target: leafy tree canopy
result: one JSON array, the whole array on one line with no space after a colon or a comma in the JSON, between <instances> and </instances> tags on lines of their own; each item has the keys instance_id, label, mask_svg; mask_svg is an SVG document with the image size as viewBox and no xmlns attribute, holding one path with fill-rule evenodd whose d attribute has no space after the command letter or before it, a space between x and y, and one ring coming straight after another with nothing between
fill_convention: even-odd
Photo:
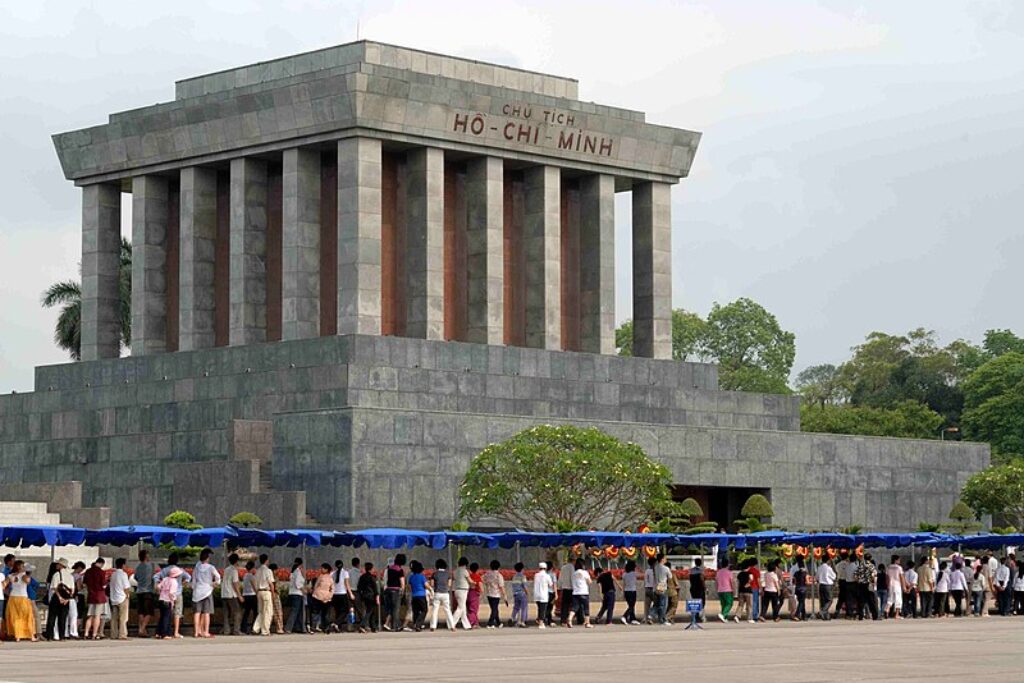
<instances>
[{"instance_id":1,"label":"leafy tree canopy","mask_svg":"<svg viewBox=\"0 0 1024 683\"><path fill-rule=\"evenodd\" d=\"M254 513L246 511L242 511L235 514L229 518L228 523L233 526L241 528L252 528L262 526L263 522L262 518L258 515Z\"/></svg>"},{"instance_id":2,"label":"leafy tree canopy","mask_svg":"<svg viewBox=\"0 0 1024 683\"><path fill-rule=\"evenodd\" d=\"M774 511L770 503L766 497L761 494L752 494L744 504L741 510L742 517L748 517L760 519L769 519L774 517Z\"/></svg>"},{"instance_id":3,"label":"leafy tree canopy","mask_svg":"<svg viewBox=\"0 0 1024 683\"><path fill-rule=\"evenodd\" d=\"M846 400L847 394L839 374L839 368L831 364L823 364L809 367L799 373L794 382L795 388L807 402L820 406L840 404Z\"/></svg>"},{"instance_id":4,"label":"leafy tree canopy","mask_svg":"<svg viewBox=\"0 0 1024 683\"><path fill-rule=\"evenodd\" d=\"M706 320L697 314L680 309L673 311L672 324L673 358L681 360L718 362L719 367L719 382L722 389L774 393L789 393L787 381L795 356L795 335L781 329L775 316L751 299L742 298L724 306L715 303ZM627 321L616 330L616 342L620 355L632 355L632 321Z\"/></svg>"},{"instance_id":5,"label":"leafy tree canopy","mask_svg":"<svg viewBox=\"0 0 1024 683\"><path fill-rule=\"evenodd\" d=\"M193 530L203 528L196 521L195 516L186 511L178 510L167 515L164 519L164 525L169 527L189 530Z\"/></svg>"},{"instance_id":6,"label":"leafy tree canopy","mask_svg":"<svg viewBox=\"0 0 1024 683\"><path fill-rule=\"evenodd\" d=\"M679 514L679 505L671 500L672 475L664 466L653 461L635 444L622 442L598 429L543 425L524 430L506 441L488 446L474 458L460 487L460 517L471 519L491 516L524 529L551 531L634 528L647 520Z\"/></svg>"},{"instance_id":7,"label":"leafy tree canopy","mask_svg":"<svg viewBox=\"0 0 1024 683\"><path fill-rule=\"evenodd\" d=\"M979 514L989 514L1003 517L1016 528L1024 528L1024 460L1015 459L1003 464L993 465L969 477L961 493L962 501Z\"/></svg>"},{"instance_id":8,"label":"leafy tree canopy","mask_svg":"<svg viewBox=\"0 0 1024 683\"><path fill-rule=\"evenodd\" d=\"M964 434L967 438L990 443L997 455L1024 454L1024 352L1008 351L988 361L974 372L964 384L965 406L963 417Z\"/></svg>"},{"instance_id":9,"label":"leafy tree canopy","mask_svg":"<svg viewBox=\"0 0 1024 683\"><path fill-rule=\"evenodd\" d=\"M815 432L929 439L936 438L943 423L943 417L917 401L908 400L897 404L891 408L880 408L845 405L815 405L804 403L801 407L801 429L807 432Z\"/></svg>"}]
</instances>

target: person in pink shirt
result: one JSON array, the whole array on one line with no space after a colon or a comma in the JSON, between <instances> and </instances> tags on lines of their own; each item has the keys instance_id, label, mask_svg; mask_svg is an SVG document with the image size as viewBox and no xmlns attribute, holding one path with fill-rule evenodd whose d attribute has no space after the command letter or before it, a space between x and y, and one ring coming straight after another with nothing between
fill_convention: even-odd
<instances>
[{"instance_id":1,"label":"person in pink shirt","mask_svg":"<svg viewBox=\"0 0 1024 683\"><path fill-rule=\"evenodd\" d=\"M734 589L735 587L733 575L727 558L724 558L716 574L716 586L721 606L720 612L718 617L722 622L726 622L734 601Z\"/></svg>"},{"instance_id":2,"label":"person in pink shirt","mask_svg":"<svg viewBox=\"0 0 1024 683\"><path fill-rule=\"evenodd\" d=\"M158 582L157 587L160 615L155 639L170 639L174 638L171 626L171 617L177 597L178 583L178 578L184 572L178 566L172 566L165 577Z\"/></svg>"}]
</instances>

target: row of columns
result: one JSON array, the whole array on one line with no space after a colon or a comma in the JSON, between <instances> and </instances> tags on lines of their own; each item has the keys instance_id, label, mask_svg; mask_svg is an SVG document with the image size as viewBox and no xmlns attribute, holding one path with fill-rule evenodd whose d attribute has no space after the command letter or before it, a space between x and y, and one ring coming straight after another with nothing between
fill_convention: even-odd
<instances>
[{"instance_id":1,"label":"row of columns","mask_svg":"<svg viewBox=\"0 0 1024 683\"><path fill-rule=\"evenodd\" d=\"M275 249L280 253L280 339L312 338L325 333L321 320L326 283L336 290L336 334L381 334L385 291L402 287L404 336L444 340L446 296L446 164L443 150L426 147L405 151L401 180L402 242L396 245L390 231L395 210L386 194L381 140L355 136L337 142L336 171L326 187L321 150L298 148L282 152L279 175L272 183L267 160L241 157L230 162L225 205L223 172L200 166L182 168L176 185L165 175L144 175L133 178L132 354L145 355L174 349L191 350L216 346L217 315L227 306L228 345L259 343L268 340L268 264ZM506 186L507 171L500 157L476 157L465 162L460 224L464 226L464 340L486 344L521 343L528 347L614 353L614 178L606 174L590 174L573 181L574 212L566 209L560 168L545 165L526 168L513 186ZM670 185L641 181L633 186L633 245L634 355L667 359L671 354ZM119 306L120 186L97 183L83 187L82 322L82 360L116 357L119 352ZM215 274L227 239L227 296L219 302ZM382 266L388 249L403 252L400 277ZM574 333L563 338L563 301L572 304ZM268 247L269 224L272 216L280 225L280 243ZM566 238L571 238L577 268L565 268ZM320 244L332 250L336 240L336 258L325 261ZM322 276L325 262L335 268L336 279ZM400 280L385 287L383 271Z\"/></svg>"}]
</instances>

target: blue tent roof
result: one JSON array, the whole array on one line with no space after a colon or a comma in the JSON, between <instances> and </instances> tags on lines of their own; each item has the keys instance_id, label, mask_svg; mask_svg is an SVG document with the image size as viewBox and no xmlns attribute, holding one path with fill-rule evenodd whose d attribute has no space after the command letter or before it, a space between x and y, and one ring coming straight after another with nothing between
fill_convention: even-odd
<instances>
[{"instance_id":1,"label":"blue tent roof","mask_svg":"<svg viewBox=\"0 0 1024 683\"><path fill-rule=\"evenodd\" d=\"M28 525L26 526L0 526L0 545L15 547L26 547L50 545L82 545L86 532L85 528L57 526Z\"/></svg>"},{"instance_id":2,"label":"blue tent roof","mask_svg":"<svg viewBox=\"0 0 1024 683\"><path fill-rule=\"evenodd\" d=\"M445 532L430 532L418 530L391 528L373 528L346 532L342 532L348 537L342 545L351 545L355 547L365 546L372 549L392 549L419 546L428 546L435 549L443 549L447 542Z\"/></svg>"}]
</instances>

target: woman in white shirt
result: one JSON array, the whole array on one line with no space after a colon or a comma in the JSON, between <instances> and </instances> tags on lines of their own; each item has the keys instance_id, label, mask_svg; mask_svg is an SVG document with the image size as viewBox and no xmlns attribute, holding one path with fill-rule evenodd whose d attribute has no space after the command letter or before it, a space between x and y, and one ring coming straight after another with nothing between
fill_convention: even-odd
<instances>
[{"instance_id":1,"label":"woman in white shirt","mask_svg":"<svg viewBox=\"0 0 1024 683\"><path fill-rule=\"evenodd\" d=\"M636 616L635 610L637 598L638 580L639 580L636 563L632 560L627 560L623 575L623 596L627 605L625 613L621 619L622 623L626 625L639 625L640 623Z\"/></svg>"},{"instance_id":2,"label":"woman in white shirt","mask_svg":"<svg viewBox=\"0 0 1024 683\"><path fill-rule=\"evenodd\" d=\"M983 564L979 564L976 568L971 583L972 611L974 616L981 617L984 611L985 599L986 593L991 591L991 587L990 582L986 573L987 566Z\"/></svg>"},{"instance_id":3,"label":"woman in white shirt","mask_svg":"<svg viewBox=\"0 0 1024 683\"><path fill-rule=\"evenodd\" d=\"M955 616L959 617L964 615L964 598L968 591L969 587L960 562L955 562L950 573L949 588L955 604Z\"/></svg>"},{"instance_id":4,"label":"woman in white shirt","mask_svg":"<svg viewBox=\"0 0 1024 683\"><path fill-rule=\"evenodd\" d=\"M949 592L949 571L947 562L941 561L937 572L934 592L935 594L935 613L937 617L943 617L948 616L949 608L948 602Z\"/></svg>"},{"instance_id":5,"label":"woman in white shirt","mask_svg":"<svg viewBox=\"0 0 1024 683\"><path fill-rule=\"evenodd\" d=\"M289 582L288 597L290 612L285 628L285 633L307 633L304 609L305 604L306 582L302 558L296 558L292 566Z\"/></svg>"},{"instance_id":6,"label":"woman in white shirt","mask_svg":"<svg viewBox=\"0 0 1024 683\"><path fill-rule=\"evenodd\" d=\"M24 561L16 560L13 565L11 573L7 578L7 583L9 590L4 618L6 634L17 642L23 639L31 639L34 643L38 640L35 617L31 602L28 597L28 585L31 580L31 576L25 572ZM4 584L0 583L0 591Z\"/></svg>"}]
</instances>

